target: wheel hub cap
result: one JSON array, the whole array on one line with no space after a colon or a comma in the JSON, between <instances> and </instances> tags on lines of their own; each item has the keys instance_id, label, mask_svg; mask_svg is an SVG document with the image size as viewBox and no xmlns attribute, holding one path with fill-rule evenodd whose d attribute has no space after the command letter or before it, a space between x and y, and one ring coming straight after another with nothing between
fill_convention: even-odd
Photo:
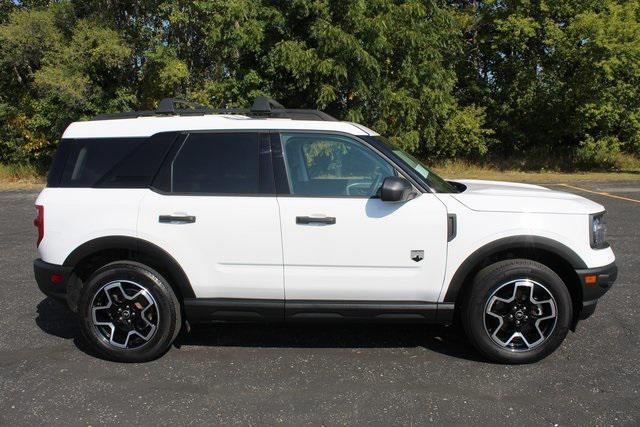
<instances>
[{"instance_id":1,"label":"wheel hub cap","mask_svg":"<svg viewBox=\"0 0 640 427\"><path fill-rule=\"evenodd\" d=\"M489 298L485 307L484 316L484 324L486 332L496 344L512 351L527 351L539 346L552 334L555 328L557 317L557 307L555 299L551 293L544 285L529 279L521 279L508 282L498 287Z\"/></svg>"},{"instance_id":2,"label":"wheel hub cap","mask_svg":"<svg viewBox=\"0 0 640 427\"><path fill-rule=\"evenodd\" d=\"M159 310L155 300L148 290L141 285L131 281L121 280L107 283L95 294L91 304L92 317L93 325L99 336L111 346L121 349L134 349L143 346L156 334L159 318Z\"/></svg>"}]
</instances>

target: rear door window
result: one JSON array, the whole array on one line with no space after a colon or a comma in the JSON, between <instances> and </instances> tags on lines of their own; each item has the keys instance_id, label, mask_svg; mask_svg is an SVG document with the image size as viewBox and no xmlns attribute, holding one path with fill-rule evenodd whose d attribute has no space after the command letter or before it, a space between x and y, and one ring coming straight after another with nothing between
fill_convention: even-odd
<instances>
[{"instance_id":1,"label":"rear door window","mask_svg":"<svg viewBox=\"0 0 640 427\"><path fill-rule=\"evenodd\" d=\"M171 192L175 193L234 194L255 194L260 193L260 142L258 133L231 132L233 133L194 133L189 135L171 163Z\"/></svg>"}]
</instances>

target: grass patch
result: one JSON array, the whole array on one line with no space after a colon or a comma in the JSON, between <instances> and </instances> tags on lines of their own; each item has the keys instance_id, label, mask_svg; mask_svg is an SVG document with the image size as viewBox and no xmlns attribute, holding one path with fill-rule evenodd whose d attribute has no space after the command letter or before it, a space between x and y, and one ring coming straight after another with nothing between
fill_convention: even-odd
<instances>
[{"instance_id":1,"label":"grass patch","mask_svg":"<svg viewBox=\"0 0 640 427\"><path fill-rule=\"evenodd\" d=\"M554 182L597 181L625 181L640 180L640 160L627 158L625 168L617 171L568 171L539 169L535 170L510 169L506 167L507 162L501 162L500 166L493 164L480 165L461 160L450 161L433 166L434 171L440 175L447 178L474 179L549 183Z\"/></svg>"},{"instance_id":2,"label":"grass patch","mask_svg":"<svg viewBox=\"0 0 640 427\"><path fill-rule=\"evenodd\" d=\"M35 167L28 165L14 165L0 164L0 189L17 189L40 188L44 187L46 180L45 176L40 173Z\"/></svg>"}]
</instances>

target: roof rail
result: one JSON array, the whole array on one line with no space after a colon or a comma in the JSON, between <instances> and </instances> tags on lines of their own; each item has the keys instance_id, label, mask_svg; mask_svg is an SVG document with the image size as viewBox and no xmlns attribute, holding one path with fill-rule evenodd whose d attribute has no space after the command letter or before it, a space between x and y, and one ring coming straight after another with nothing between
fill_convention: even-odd
<instances>
[{"instance_id":1,"label":"roof rail","mask_svg":"<svg viewBox=\"0 0 640 427\"><path fill-rule=\"evenodd\" d=\"M102 114L95 116L90 120L108 120L129 118L163 116L164 115L191 116L217 114L234 115L242 115L260 118L288 118L294 120L331 121L337 121L337 119L319 110L307 109L288 109L269 97L259 96L254 101L250 109L240 108L211 109L200 104L179 98L165 98L161 100L159 106L156 110L138 111ZM176 109L177 105L183 105L189 107L188 109Z\"/></svg>"}]
</instances>

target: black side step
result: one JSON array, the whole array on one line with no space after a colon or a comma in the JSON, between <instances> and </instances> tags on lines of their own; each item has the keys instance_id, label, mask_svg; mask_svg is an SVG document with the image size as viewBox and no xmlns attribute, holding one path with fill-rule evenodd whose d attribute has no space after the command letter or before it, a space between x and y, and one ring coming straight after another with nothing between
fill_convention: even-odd
<instances>
[{"instance_id":1,"label":"black side step","mask_svg":"<svg viewBox=\"0 0 640 427\"><path fill-rule=\"evenodd\" d=\"M309 321L366 322L404 322L427 323L450 323L453 317L454 304L443 304L414 301L345 301L311 300L293 300L289 301L258 299L196 298L184 299L184 306L187 318L192 322L236 321L245 322Z\"/></svg>"}]
</instances>

